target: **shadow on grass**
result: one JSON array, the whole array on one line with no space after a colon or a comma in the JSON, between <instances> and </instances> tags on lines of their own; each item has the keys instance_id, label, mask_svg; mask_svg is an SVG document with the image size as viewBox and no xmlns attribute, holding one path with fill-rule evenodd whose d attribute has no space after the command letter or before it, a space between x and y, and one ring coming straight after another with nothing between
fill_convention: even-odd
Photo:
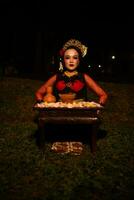
<instances>
[{"instance_id":1,"label":"shadow on grass","mask_svg":"<svg viewBox=\"0 0 134 200\"><path fill-rule=\"evenodd\" d=\"M103 129L99 129L97 135L97 139L99 140L100 139L104 139L107 135L107 131Z\"/></svg>"},{"instance_id":2,"label":"shadow on grass","mask_svg":"<svg viewBox=\"0 0 134 200\"><path fill-rule=\"evenodd\" d=\"M57 124L46 124L45 127L43 134L38 128L36 131L33 136L35 140L37 146L41 149L44 147L45 143L52 143L58 141L75 141L84 142L82 143L90 146L91 144L91 135L92 131L91 130L91 126L83 124L77 125ZM97 133L97 140L104 139L107 135L107 131L102 129L99 129Z\"/></svg>"}]
</instances>

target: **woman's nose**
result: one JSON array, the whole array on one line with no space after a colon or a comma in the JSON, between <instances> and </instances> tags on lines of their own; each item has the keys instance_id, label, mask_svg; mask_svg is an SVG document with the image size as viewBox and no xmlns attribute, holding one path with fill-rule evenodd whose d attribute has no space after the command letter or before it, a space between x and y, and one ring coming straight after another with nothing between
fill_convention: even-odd
<instances>
[{"instance_id":1,"label":"woman's nose","mask_svg":"<svg viewBox=\"0 0 134 200\"><path fill-rule=\"evenodd\" d=\"M70 63L73 63L73 58L70 58Z\"/></svg>"}]
</instances>

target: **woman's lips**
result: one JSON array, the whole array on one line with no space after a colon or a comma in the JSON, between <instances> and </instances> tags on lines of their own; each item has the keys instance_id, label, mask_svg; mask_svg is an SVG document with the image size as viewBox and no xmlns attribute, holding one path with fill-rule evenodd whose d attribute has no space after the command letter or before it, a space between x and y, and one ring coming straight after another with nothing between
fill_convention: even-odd
<instances>
[{"instance_id":1,"label":"woman's lips","mask_svg":"<svg viewBox=\"0 0 134 200\"><path fill-rule=\"evenodd\" d=\"M73 64L69 64L69 66L73 67L75 65Z\"/></svg>"}]
</instances>

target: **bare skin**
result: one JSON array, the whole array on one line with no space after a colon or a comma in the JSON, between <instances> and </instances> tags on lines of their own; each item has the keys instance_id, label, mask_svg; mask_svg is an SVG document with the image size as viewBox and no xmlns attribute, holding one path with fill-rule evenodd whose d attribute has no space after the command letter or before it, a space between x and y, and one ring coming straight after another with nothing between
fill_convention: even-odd
<instances>
[{"instance_id":1,"label":"bare skin","mask_svg":"<svg viewBox=\"0 0 134 200\"><path fill-rule=\"evenodd\" d=\"M77 68L80 62L79 58L79 54L76 50L72 48L65 51L64 56L64 65L66 69L66 71L71 75L69 76L73 75ZM88 88L95 92L96 94L99 98L99 103L105 105L108 97L107 93L88 75L86 74L84 74L84 77ZM56 76L57 76L56 74L46 81L38 90L37 90L35 94L36 100L43 100L43 98L46 92L46 88L49 86L53 86L56 80Z\"/></svg>"}]
</instances>

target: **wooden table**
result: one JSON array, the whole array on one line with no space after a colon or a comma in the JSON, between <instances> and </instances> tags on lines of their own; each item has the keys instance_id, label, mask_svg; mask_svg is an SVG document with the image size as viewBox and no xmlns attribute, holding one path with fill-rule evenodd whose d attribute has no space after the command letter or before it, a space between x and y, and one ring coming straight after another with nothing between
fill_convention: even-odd
<instances>
[{"instance_id":1,"label":"wooden table","mask_svg":"<svg viewBox=\"0 0 134 200\"><path fill-rule=\"evenodd\" d=\"M91 152L94 154L96 151L96 139L97 133L100 123L100 118L98 112L98 110L102 109L102 107L80 108L59 108L47 107L43 108L37 107L33 109L40 111L39 112L38 119L38 127L40 135L41 140L44 140L45 136L45 124L51 123L52 124L87 124L91 125L92 129L91 133L88 134L92 134L91 135L91 143L90 141L91 147Z\"/></svg>"}]
</instances>

